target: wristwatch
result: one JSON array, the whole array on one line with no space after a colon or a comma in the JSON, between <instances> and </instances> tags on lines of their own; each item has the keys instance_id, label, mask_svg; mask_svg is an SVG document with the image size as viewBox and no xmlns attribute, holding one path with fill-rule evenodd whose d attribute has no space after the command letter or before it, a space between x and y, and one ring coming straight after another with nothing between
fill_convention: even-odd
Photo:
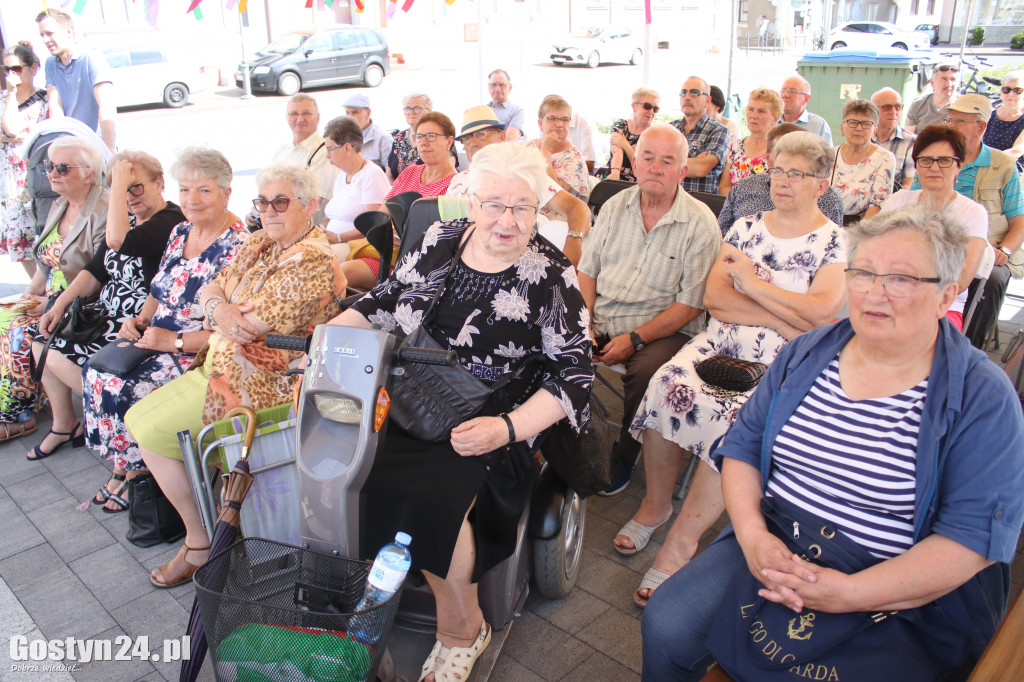
<instances>
[{"instance_id":1,"label":"wristwatch","mask_svg":"<svg viewBox=\"0 0 1024 682\"><path fill-rule=\"evenodd\" d=\"M639 334L635 330L629 334L631 343L635 351L640 351L645 347L645 343Z\"/></svg>"},{"instance_id":2,"label":"wristwatch","mask_svg":"<svg viewBox=\"0 0 1024 682\"><path fill-rule=\"evenodd\" d=\"M567 236L572 238L583 239L584 235L580 230L571 230L567 232Z\"/></svg>"},{"instance_id":3,"label":"wristwatch","mask_svg":"<svg viewBox=\"0 0 1024 682\"><path fill-rule=\"evenodd\" d=\"M179 331L176 335L175 344L175 348L176 352L181 353L184 351L183 332Z\"/></svg>"},{"instance_id":4,"label":"wristwatch","mask_svg":"<svg viewBox=\"0 0 1024 682\"><path fill-rule=\"evenodd\" d=\"M1008 257L1012 256L1012 252L1006 247L1004 246L1000 246L996 248Z\"/></svg>"}]
</instances>

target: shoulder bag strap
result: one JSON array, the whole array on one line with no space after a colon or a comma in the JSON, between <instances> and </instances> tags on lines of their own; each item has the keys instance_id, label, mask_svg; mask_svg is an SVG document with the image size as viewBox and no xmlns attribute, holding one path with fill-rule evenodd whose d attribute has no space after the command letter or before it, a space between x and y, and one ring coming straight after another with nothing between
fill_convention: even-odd
<instances>
[{"instance_id":1,"label":"shoulder bag strap","mask_svg":"<svg viewBox=\"0 0 1024 682\"><path fill-rule=\"evenodd\" d=\"M834 180L839 156L842 145L837 148L836 155L834 161L830 183L830 187L834 182Z\"/></svg>"},{"instance_id":2,"label":"shoulder bag strap","mask_svg":"<svg viewBox=\"0 0 1024 682\"><path fill-rule=\"evenodd\" d=\"M308 158L305 167L307 170L310 168L314 158L319 151L325 147L325 142L321 142L321 143L311 154Z\"/></svg>"},{"instance_id":3,"label":"shoulder bag strap","mask_svg":"<svg viewBox=\"0 0 1024 682\"><path fill-rule=\"evenodd\" d=\"M34 356L30 353L31 376L34 383L40 383L45 365L47 355L54 341L69 323L72 316L72 312L70 306L59 321L49 337L40 354L38 362L35 361Z\"/></svg>"}]
</instances>

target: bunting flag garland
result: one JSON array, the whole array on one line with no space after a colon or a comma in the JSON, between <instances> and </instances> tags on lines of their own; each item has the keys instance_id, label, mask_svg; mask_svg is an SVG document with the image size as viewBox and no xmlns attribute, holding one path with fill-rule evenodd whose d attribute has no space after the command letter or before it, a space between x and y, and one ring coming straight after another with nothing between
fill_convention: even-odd
<instances>
[{"instance_id":1,"label":"bunting flag garland","mask_svg":"<svg viewBox=\"0 0 1024 682\"><path fill-rule=\"evenodd\" d=\"M456 0L445 0L445 1L448 6L452 5L455 1Z\"/></svg>"},{"instance_id":2,"label":"bunting flag garland","mask_svg":"<svg viewBox=\"0 0 1024 682\"><path fill-rule=\"evenodd\" d=\"M388 0L386 11L386 19L390 21L394 16L396 12L397 8L397 0Z\"/></svg>"},{"instance_id":3,"label":"bunting flag garland","mask_svg":"<svg viewBox=\"0 0 1024 682\"><path fill-rule=\"evenodd\" d=\"M352 0L355 6L355 12L360 13L364 12L365 4L364 0Z\"/></svg>"},{"instance_id":4,"label":"bunting flag garland","mask_svg":"<svg viewBox=\"0 0 1024 682\"><path fill-rule=\"evenodd\" d=\"M228 0L225 4L225 9L229 9L227 10L233 9L236 4L239 0Z\"/></svg>"},{"instance_id":5,"label":"bunting flag garland","mask_svg":"<svg viewBox=\"0 0 1024 682\"><path fill-rule=\"evenodd\" d=\"M239 1L238 7L239 13L247 13L247 4L248 0L239 0Z\"/></svg>"},{"instance_id":6,"label":"bunting flag garland","mask_svg":"<svg viewBox=\"0 0 1024 682\"><path fill-rule=\"evenodd\" d=\"M410 10L413 4L414 0L405 0L405 1L402 7L402 11L408 13Z\"/></svg>"},{"instance_id":7,"label":"bunting flag garland","mask_svg":"<svg viewBox=\"0 0 1024 682\"><path fill-rule=\"evenodd\" d=\"M150 26L156 26L157 24L159 5L159 0L145 0L144 5L147 21Z\"/></svg>"},{"instance_id":8,"label":"bunting flag garland","mask_svg":"<svg viewBox=\"0 0 1024 682\"><path fill-rule=\"evenodd\" d=\"M308 9L312 9L313 7L313 0L306 0L305 8Z\"/></svg>"},{"instance_id":9,"label":"bunting flag garland","mask_svg":"<svg viewBox=\"0 0 1024 682\"><path fill-rule=\"evenodd\" d=\"M77 0L74 6L72 11L76 14L80 15L83 13L87 0Z\"/></svg>"},{"instance_id":10,"label":"bunting flag garland","mask_svg":"<svg viewBox=\"0 0 1024 682\"><path fill-rule=\"evenodd\" d=\"M202 0L191 0L191 3L185 13L190 13L198 9L198 7Z\"/></svg>"},{"instance_id":11,"label":"bunting flag garland","mask_svg":"<svg viewBox=\"0 0 1024 682\"><path fill-rule=\"evenodd\" d=\"M328 8L333 8L333 4L334 0L322 0L323 5L327 7Z\"/></svg>"},{"instance_id":12,"label":"bunting flag garland","mask_svg":"<svg viewBox=\"0 0 1024 682\"><path fill-rule=\"evenodd\" d=\"M645 23L649 26L652 22L651 7L651 0L645 0Z\"/></svg>"}]
</instances>

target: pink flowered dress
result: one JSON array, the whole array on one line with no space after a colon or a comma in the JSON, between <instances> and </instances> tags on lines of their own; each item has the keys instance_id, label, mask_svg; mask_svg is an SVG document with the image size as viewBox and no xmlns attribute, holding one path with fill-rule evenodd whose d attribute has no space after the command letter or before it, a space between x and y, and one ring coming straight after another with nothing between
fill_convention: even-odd
<instances>
[{"instance_id":1,"label":"pink flowered dress","mask_svg":"<svg viewBox=\"0 0 1024 682\"><path fill-rule=\"evenodd\" d=\"M567 184L570 188L570 193L576 198L586 201L590 192L590 188L588 170L580 152L573 144L566 150L552 155L552 164L559 180ZM551 220L567 220L566 216L544 205L541 209L541 214ZM542 140L530 140L529 145L539 149Z\"/></svg>"},{"instance_id":2,"label":"pink flowered dress","mask_svg":"<svg viewBox=\"0 0 1024 682\"><path fill-rule=\"evenodd\" d=\"M753 174L766 173L768 161L767 153L753 158L744 154L744 143L747 138L734 140L730 145L727 158L730 165L730 182L733 186L740 180Z\"/></svg>"},{"instance_id":3,"label":"pink flowered dress","mask_svg":"<svg viewBox=\"0 0 1024 682\"><path fill-rule=\"evenodd\" d=\"M83 393L87 445L115 463L116 469L137 470L144 468L137 444L129 438L123 419L127 410L139 400L181 374L192 362L195 355L160 353L144 361L127 375L117 376L94 370L87 362L84 370ZM192 259L184 258L183 251L192 224L186 221L179 224L173 229L158 271L151 284L150 293L159 302L152 320L154 326L175 331L200 331L204 314L199 305L202 289L232 260L249 233L243 222L239 220L200 254Z\"/></svg>"},{"instance_id":4,"label":"pink flowered dress","mask_svg":"<svg viewBox=\"0 0 1024 682\"><path fill-rule=\"evenodd\" d=\"M27 164L19 154L20 142L0 143L0 254L9 253L12 260L18 262L32 259L31 248L35 234L30 200L26 188ZM48 118L49 112L45 91L40 89L18 107L22 114L32 125ZM6 98L0 96L0 116L6 106Z\"/></svg>"}]
</instances>

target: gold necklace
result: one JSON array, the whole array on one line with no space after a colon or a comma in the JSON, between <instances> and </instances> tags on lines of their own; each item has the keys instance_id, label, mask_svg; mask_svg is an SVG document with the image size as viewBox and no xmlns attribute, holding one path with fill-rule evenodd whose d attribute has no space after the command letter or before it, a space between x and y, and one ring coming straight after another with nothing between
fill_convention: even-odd
<instances>
[{"instance_id":1,"label":"gold necklace","mask_svg":"<svg viewBox=\"0 0 1024 682\"><path fill-rule=\"evenodd\" d=\"M199 244L204 245L208 245L223 233L230 219L230 214L225 210L225 218L222 224L212 236L206 237L201 237L197 236L196 238Z\"/></svg>"}]
</instances>

